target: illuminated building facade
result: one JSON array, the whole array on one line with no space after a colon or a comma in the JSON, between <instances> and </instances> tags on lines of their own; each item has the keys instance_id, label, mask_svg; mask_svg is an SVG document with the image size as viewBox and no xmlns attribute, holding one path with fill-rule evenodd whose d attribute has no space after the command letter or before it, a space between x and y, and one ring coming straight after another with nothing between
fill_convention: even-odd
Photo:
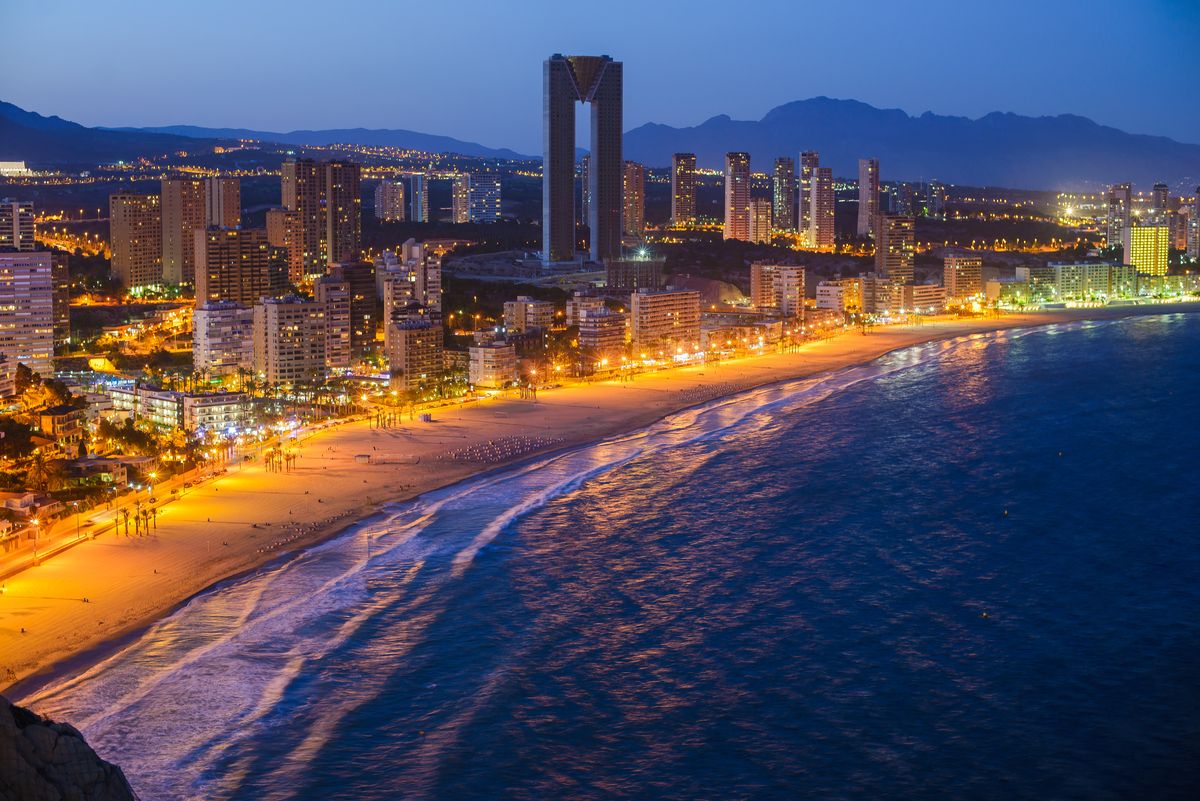
<instances>
[{"instance_id":1,"label":"illuminated building facade","mask_svg":"<svg viewBox=\"0 0 1200 801\"><path fill-rule=\"evenodd\" d=\"M472 180L471 175L465 173L455 174L452 180L451 191L451 221L456 224L463 224L471 221L471 186Z\"/></svg>"},{"instance_id":2,"label":"illuminated building facade","mask_svg":"<svg viewBox=\"0 0 1200 801\"><path fill-rule=\"evenodd\" d=\"M1123 241L1124 232L1130 227L1132 211L1132 197L1131 186L1128 182L1111 186L1108 192L1107 217L1107 244L1111 246Z\"/></svg>"},{"instance_id":3,"label":"illuminated building facade","mask_svg":"<svg viewBox=\"0 0 1200 801\"><path fill-rule=\"evenodd\" d=\"M874 236L880 207L880 187L879 164L877 158L859 159L859 200L857 222L857 236L862 237Z\"/></svg>"},{"instance_id":4,"label":"illuminated building facade","mask_svg":"<svg viewBox=\"0 0 1200 801\"><path fill-rule=\"evenodd\" d=\"M385 179L380 181L376 187L375 194L374 214L377 220L386 222L401 221L406 220L406 206L404 182Z\"/></svg>"},{"instance_id":5,"label":"illuminated building facade","mask_svg":"<svg viewBox=\"0 0 1200 801\"><path fill-rule=\"evenodd\" d=\"M300 213L284 208L274 208L266 211L266 230L269 244L285 251L289 282L300 286L304 281L304 253L302 241L303 236L300 225Z\"/></svg>"},{"instance_id":6,"label":"illuminated building facade","mask_svg":"<svg viewBox=\"0 0 1200 801\"><path fill-rule=\"evenodd\" d=\"M388 323L387 342L387 355L389 364L390 386L398 391L417 392L424 386L436 381L444 371L444 352L443 329L441 324L425 319L409 318Z\"/></svg>"},{"instance_id":7,"label":"illuminated building facade","mask_svg":"<svg viewBox=\"0 0 1200 801\"><path fill-rule=\"evenodd\" d=\"M528 296L519 296L514 300L505 302L503 308L503 317L506 330L516 333L540 330L547 330L552 326L554 315L554 303L549 301L540 301Z\"/></svg>"},{"instance_id":8,"label":"illuminated building facade","mask_svg":"<svg viewBox=\"0 0 1200 801\"><path fill-rule=\"evenodd\" d=\"M410 199L410 219L415 222L428 223L430 219L429 190L427 176L423 174L414 174L409 177Z\"/></svg>"},{"instance_id":9,"label":"illuminated building facade","mask_svg":"<svg viewBox=\"0 0 1200 801\"><path fill-rule=\"evenodd\" d=\"M914 221L912 217L897 215L878 215L875 259L876 271L880 277L889 279L895 284L909 284L913 283L915 250L914 233Z\"/></svg>"},{"instance_id":10,"label":"illuminated building facade","mask_svg":"<svg viewBox=\"0 0 1200 801\"><path fill-rule=\"evenodd\" d=\"M809 192L809 227L806 245L811 248L821 250L832 250L836 243L835 220L835 197L831 167L814 167Z\"/></svg>"},{"instance_id":11,"label":"illuminated building facade","mask_svg":"<svg viewBox=\"0 0 1200 801\"><path fill-rule=\"evenodd\" d=\"M206 227L207 212L205 182L200 179L178 178L163 178L161 184L162 255L162 270L163 282L167 284L193 284L195 279L195 231Z\"/></svg>"},{"instance_id":12,"label":"illuminated building facade","mask_svg":"<svg viewBox=\"0 0 1200 801\"><path fill-rule=\"evenodd\" d=\"M209 228L193 231L196 269L196 306L224 301L237 303L244 306L252 306L262 298L282 295L287 289L287 252L270 245L266 229Z\"/></svg>"},{"instance_id":13,"label":"illuminated building facade","mask_svg":"<svg viewBox=\"0 0 1200 801\"><path fill-rule=\"evenodd\" d=\"M961 255L945 257L943 261L943 282L947 300L961 300L981 294L983 290L982 273L982 260L979 256Z\"/></svg>"},{"instance_id":14,"label":"illuminated building facade","mask_svg":"<svg viewBox=\"0 0 1200 801\"><path fill-rule=\"evenodd\" d=\"M696 157L694 153L675 153L672 158L671 189L672 194L671 207L671 223L678 226L693 225L696 220Z\"/></svg>"},{"instance_id":15,"label":"illuminated building facade","mask_svg":"<svg viewBox=\"0 0 1200 801\"><path fill-rule=\"evenodd\" d=\"M501 221L502 217L501 175L498 170L486 169L477 172L470 177L470 222L477 223L493 223Z\"/></svg>"},{"instance_id":16,"label":"illuminated building facade","mask_svg":"<svg viewBox=\"0 0 1200 801\"><path fill-rule=\"evenodd\" d=\"M796 176L794 159L787 157L778 157L775 162L773 179L772 212L774 229L782 231L796 231Z\"/></svg>"},{"instance_id":17,"label":"illuminated building facade","mask_svg":"<svg viewBox=\"0 0 1200 801\"><path fill-rule=\"evenodd\" d=\"M556 54L544 62L543 246L543 258L548 261L574 260L576 250L574 186L576 101L591 104L591 137L586 185L589 196L590 259L597 262L620 256L622 227L622 167L623 65L607 56L564 56Z\"/></svg>"},{"instance_id":18,"label":"illuminated building facade","mask_svg":"<svg viewBox=\"0 0 1200 801\"><path fill-rule=\"evenodd\" d=\"M750 157L746 152L731 152L726 154L725 161L724 225L723 239L730 240L750 241L750 194L751 190Z\"/></svg>"},{"instance_id":19,"label":"illuminated building facade","mask_svg":"<svg viewBox=\"0 0 1200 801\"><path fill-rule=\"evenodd\" d=\"M680 353L691 353L700 345L700 296L698 292L682 290L641 290L631 295L630 304L630 332L636 357L643 351L651 358L661 355L670 357Z\"/></svg>"},{"instance_id":20,"label":"illuminated building facade","mask_svg":"<svg viewBox=\"0 0 1200 801\"><path fill-rule=\"evenodd\" d=\"M469 348L469 358L468 377L472 385L483 388L502 388L516 382L518 378L518 361L515 346L504 342L493 342L493 343L474 345Z\"/></svg>"},{"instance_id":21,"label":"illuminated building facade","mask_svg":"<svg viewBox=\"0 0 1200 801\"><path fill-rule=\"evenodd\" d=\"M119 193L109 197L110 242L112 251L111 264L112 273L128 290L161 285L163 281L162 262L162 234L160 196L154 195Z\"/></svg>"},{"instance_id":22,"label":"illuminated building facade","mask_svg":"<svg viewBox=\"0 0 1200 801\"><path fill-rule=\"evenodd\" d=\"M283 162L281 176L281 189L284 208L295 213L295 218L291 222L297 235L295 245L299 251L299 281L293 279L295 283L310 283L317 276L324 274L326 265L325 250L325 237L327 233L327 225L325 217L325 186L326 174L323 164L311 159L290 159Z\"/></svg>"},{"instance_id":23,"label":"illuminated building facade","mask_svg":"<svg viewBox=\"0 0 1200 801\"><path fill-rule=\"evenodd\" d=\"M325 182L326 192L325 212L326 230L325 240L326 244L325 264L329 265L344 261L358 259L361 255L361 165L346 161L330 161L325 164L326 176Z\"/></svg>"},{"instance_id":24,"label":"illuminated building facade","mask_svg":"<svg viewBox=\"0 0 1200 801\"><path fill-rule=\"evenodd\" d=\"M774 311L785 317L800 317L804 309L805 285L805 267L797 265L780 265L756 262L751 265L751 303L758 311Z\"/></svg>"},{"instance_id":25,"label":"illuminated building facade","mask_svg":"<svg viewBox=\"0 0 1200 801\"><path fill-rule=\"evenodd\" d=\"M808 238L811 228L811 189L815 171L819 165L819 154L814 151L803 151L800 156L800 169L798 178L799 186L799 203L798 226L800 231L804 236L805 246L813 247Z\"/></svg>"},{"instance_id":26,"label":"illuminated building facade","mask_svg":"<svg viewBox=\"0 0 1200 801\"><path fill-rule=\"evenodd\" d=\"M230 302L201 304L193 311L193 361L195 370L214 376L235 374L239 369L251 369L253 365L253 309Z\"/></svg>"},{"instance_id":27,"label":"illuminated building facade","mask_svg":"<svg viewBox=\"0 0 1200 801\"><path fill-rule=\"evenodd\" d=\"M0 250L11 249L22 251L33 251L36 245L33 202L4 199L0 202Z\"/></svg>"},{"instance_id":28,"label":"illuminated building facade","mask_svg":"<svg viewBox=\"0 0 1200 801\"><path fill-rule=\"evenodd\" d=\"M748 241L758 244L770 244L772 237L772 200L767 198L754 198L750 200L749 219L749 234Z\"/></svg>"},{"instance_id":29,"label":"illuminated building facade","mask_svg":"<svg viewBox=\"0 0 1200 801\"><path fill-rule=\"evenodd\" d=\"M269 385L292 384L321 381L326 375L325 359L326 323L324 309L320 304L294 296L284 298L266 299L253 307L253 370Z\"/></svg>"},{"instance_id":30,"label":"illuminated building facade","mask_svg":"<svg viewBox=\"0 0 1200 801\"><path fill-rule=\"evenodd\" d=\"M233 177L209 177L205 181L206 227L235 228L241 226L241 208L240 179Z\"/></svg>"},{"instance_id":31,"label":"illuminated building facade","mask_svg":"<svg viewBox=\"0 0 1200 801\"><path fill-rule=\"evenodd\" d=\"M1124 229L1124 235L1122 241L1126 263L1133 265L1139 274L1158 276L1167 275L1170 244L1169 226L1163 224L1150 224L1148 225L1132 225Z\"/></svg>"},{"instance_id":32,"label":"illuminated building facade","mask_svg":"<svg viewBox=\"0 0 1200 801\"><path fill-rule=\"evenodd\" d=\"M23 364L46 379L53 377L54 327L54 296L52 257L49 251L10 251L0 253L0 357L3 361L5 371L15 372L17 364Z\"/></svg>"},{"instance_id":33,"label":"illuminated building facade","mask_svg":"<svg viewBox=\"0 0 1200 801\"><path fill-rule=\"evenodd\" d=\"M645 168L642 164L631 161L625 161L623 171L623 223L625 235L639 239L644 235L645 221Z\"/></svg>"}]
</instances>

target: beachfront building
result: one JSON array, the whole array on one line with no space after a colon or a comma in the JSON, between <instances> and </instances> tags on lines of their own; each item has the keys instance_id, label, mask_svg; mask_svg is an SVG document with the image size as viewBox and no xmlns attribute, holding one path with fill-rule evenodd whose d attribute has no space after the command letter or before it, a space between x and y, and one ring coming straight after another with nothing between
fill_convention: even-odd
<instances>
[{"instance_id":1,"label":"beachfront building","mask_svg":"<svg viewBox=\"0 0 1200 801\"><path fill-rule=\"evenodd\" d=\"M1160 276L1167 274L1170 245L1169 226L1149 223L1148 225L1132 225L1125 228L1123 234L1124 262L1133 265L1139 274Z\"/></svg>"},{"instance_id":2,"label":"beachfront building","mask_svg":"<svg viewBox=\"0 0 1200 801\"><path fill-rule=\"evenodd\" d=\"M771 311L787 317L800 317L804 308L805 284L805 267L796 265L779 265L756 262L751 265L751 303L758 311Z\"/></svg>"},{"instance_id":3,"label":"beachfront building","mask_svg":"<svg viewBox=\"0 0 1200 801\"><path fill-rule=\"evenodd\" d=\"M528 296L519 296L513 301L505 301L503 311L504 326L506 330L515 333L520 333L541 330L547 330L552 326L554 315L554 304L549 301L540 301Z\"/></svg>"},{"instance_id":4,"label":"beachfront building","mask_svg":"<svg viewBox=\"0 0 1200 801\"><path fill-rule=\"evenodd\" d=\"M667 289L658 291L641 290L631 295L630 304L630 331L635 355L647 354L644 358L686 356L697 350L700 344L700 295L696 291Z\"/></svg>"},{"instance_id":5,"label":"beachfront building","mask_svg":"<svg viewBox=\"0 0 1200 801\"><path fill-rule=\"evenodd\" d=\"M983 290L982 275L982 260L979 256L967 255L946 256L943 260L943 284L947 301L960 301L981 295Z\"/></svg>"},{"instance_id":6,"label":"beachfront building","mask_svg":"<svg viewBox=\"0 0 1200 801\"><path fill-rule=\"evenodd\" d=\"M428 318L414 315L388 322L385 347L389 364L390 387L396 391L418 393L437 381L444 372L444 352L443 329L441 324Z\"/></svg>"},{"instance_id":7,"label":"beachfront building","mask_svg":"<svg viewBox=\"0 0 1200 801\"><path fill-rule=\"evenodd\" d=\"M605 308L604 298L577 292L566 303L566 325L571 326L578 326L581 312L585 310L593 311Z\"/></svg>"},{"instance_id":8,"label":"beachfront building","mask_svg":"<svg viewBox=\"0 0 1200 801\"><path fill-rule=\"evenodd\" d=\"M285 385L322 381L326 374L326 320L324 307L320 304L294 296L265 299L253 308L253 369L260 379L271 385Z\"/></svg>"},{"instance_id":9,"label":"beachfront building","mask_svg":"<svg viewBox=\"0 0 1200 801\"><path fill-rule=\"evenodd\" d=\"M503 388L515 382L518 378L518 363L515 346L505 342L494 342L485 344L474 345L469 348L469 382L477 388Z\"/></svg>"},{"instance_id":10,"label":"beachfront building","mask_svg":"<svg viewBox=\"0 0 1200 801\"><path fill-rule=\"evenodd\" d=\"M198 373L211 376L231 375L242 369L253 369L253 309L231 302L219 303L206 303L196 308L193 314L193 366Z\"/></svg>"},{"instance_id":11,"label":"beachfront building","mask_svg":"<svg viewBox=\"0 0 1200 801\"><path fill-rule=\"evenodd\" d=\"M598 308L582 309L579 314L579 343L585 366L593 369L606 367L605 361L614 366L625 356L628 337L628 315L610 310L602 306Z\"/></svg>"},{"instance_id":12,"label":"beachfront building","mask_svg":"<svg viewBox=\"0 0 1200 801\"><path fill-rule=\"evenodd\" d=\"M816 288L816 309L829 310L841 313L861 311L862 307L862 280L858 278L828 280L819 282Z\"/></svg>"}]
</instances>

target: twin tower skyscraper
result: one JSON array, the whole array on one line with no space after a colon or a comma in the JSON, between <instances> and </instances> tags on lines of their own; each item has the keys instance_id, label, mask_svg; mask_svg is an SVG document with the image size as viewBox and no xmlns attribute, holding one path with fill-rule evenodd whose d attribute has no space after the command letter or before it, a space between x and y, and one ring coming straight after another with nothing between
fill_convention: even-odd
<instances>
[{"instance_id":1,"label":"twin tower skyscraper","mask_svg":"<svg viewBox=\"0 0 1200 801\"><path fill-rule=\"evenodd\" d=\"M590 166L587 173L589 203L590 257L594 262L621 257L623 194L622 130L623 126L623 65L607 56L565 56L557 53L544 62L543 257L548 262L573 260L576 256L575 165L576 102L591 104Z\"/></svg>"}]
</instances>

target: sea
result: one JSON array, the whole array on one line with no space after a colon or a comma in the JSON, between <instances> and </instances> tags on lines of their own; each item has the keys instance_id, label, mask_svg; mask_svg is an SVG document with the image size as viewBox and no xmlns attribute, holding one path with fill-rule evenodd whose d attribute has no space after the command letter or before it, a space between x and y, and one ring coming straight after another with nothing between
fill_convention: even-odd
<instances>
[{"instance_id":1,"label":"sea","mask_svg":"<svg viewBox=\"0 0 1200 801\"><path fill-rule=\"evenodd\" d=\"M1200 314L1170 314L1002 331L901 349L866 365L760 388L676 413L643 430L540 457L396 505L325 542L204 592L137 637L31 691L22 702L79 727L101 755L121 765L143 801L198 799L1037 799L1196 799L1200 781Z\"/></svg>"}]
</instances>

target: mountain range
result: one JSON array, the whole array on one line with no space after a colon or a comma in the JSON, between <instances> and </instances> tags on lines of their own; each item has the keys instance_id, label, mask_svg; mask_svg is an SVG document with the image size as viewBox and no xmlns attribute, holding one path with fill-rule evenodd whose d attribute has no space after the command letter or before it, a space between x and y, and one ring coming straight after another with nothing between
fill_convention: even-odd
<instances>
[{"instance_id":1,"label":"mountain range","mask_svg":"<svg viewBox=\"0 0 1200 801\"><path fill-rule=\"evenodd\" d=\"M856 177L859 157L879 158L882 179L938 179L950 183L1042 189L1085 189L1129 180L1140 185L1163 181L1189 193L1200 179L1200 145L1181 143L1164 137L1130 134L1079 116L1029 117L995 111L978 119L924 113L915 117L897 109L881 109L856 101L819 97L778 106L757 121L739 121L722 114L691 128L647 123L624 134L624 155L628 159L652 165L669 165L672 152L695 152L699 165L721 169L726 151L750 152L754 169L770 172L775 156L798 158L800 150L818 150L822 166L831 166L835 176Z\"/></svg>"},{"instance_id":2,"label":"mountain range","mask_svg":"<svg viewBox=\"0 0 1200 801\"><path fill-rule=\"evenodd\" d=\"M701 166L721 168L726 151L749 151L756 169L770 172L775 156L798 157L800 150L818 150L822 165L832 167L836 176L855 177L859 157L878 157L883 179L915 180L936 178L949 183L1043 189L1091 189L1126 180L1142 186L1164 180L1179 192L1190 192L1200 181L1200 145L1180 143L1169 138L1126 133L1079 116L1030 117L996 111L977 119L925 113L915 117L897 109L881 109L856 101L820 97L779 105L758 121L736 120L722 114L690 128L649 123L630 130L624 136L625 157L657 168L669 165L673 152L695 152ZM530 158L512 150L402 129L342 129L277 132L181 125L151 128L90 128L55 117L46 117L0 101L0 160L24 160L34 165L93 164L206 146L243 137L291 145L353 144L394 147L490 158Z\"/></svg>"}]
</instances>

